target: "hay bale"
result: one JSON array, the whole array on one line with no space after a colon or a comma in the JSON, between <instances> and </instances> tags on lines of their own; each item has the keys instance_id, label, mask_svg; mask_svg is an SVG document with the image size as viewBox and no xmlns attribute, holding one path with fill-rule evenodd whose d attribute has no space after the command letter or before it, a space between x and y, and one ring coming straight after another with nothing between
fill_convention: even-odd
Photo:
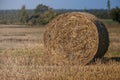
<instances>
[{"instance_id":1,"label":"hay bale","mask_svg":"<svg viewBox=\"0 0 120 80\"><path fill-rule=\"evenodd\" d=\"M61 65L68 63L69 64L77 64L84 65L91 61L92 60L96 58L100 58L103 57L107 50L109 45L109 42L108 33L103 23L100 21L94 16L90 14L86 13L77 12L73 12L71 13L67 13L60 15L50 22L47 26L47 28L44 34L44 44L46 49L48 53L52 55L53 59L52 60L56 61L57 64L62 63Z\"/></svg>"}]
</instances>

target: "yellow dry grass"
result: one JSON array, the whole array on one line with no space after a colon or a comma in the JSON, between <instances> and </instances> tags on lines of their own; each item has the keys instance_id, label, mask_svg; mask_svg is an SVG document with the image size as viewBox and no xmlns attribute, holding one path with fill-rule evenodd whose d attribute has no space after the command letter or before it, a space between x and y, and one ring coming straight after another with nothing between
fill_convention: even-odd
<instances>
[{"instance_id":1,"label":"yellow dry grass","mask_svg":"<svg viewBox=\"0 0 120 80\"><path fill-rule=\"evenodd\" d=\"M96 60L96 62L92 64L86 66L74 65L75 66L69 65L65 65L59 66L52 64L53 61L49 59L51 55L47 54L44 53L44 47L42 37L44 36L42 36L44 32L44 28L0 28L0 80L120 80L120 40L120 36L119 31L120 33L120 28L108 28L108 29L110 36L110 46L108 51L103 60Z\"/></svg>"}]
</instances>

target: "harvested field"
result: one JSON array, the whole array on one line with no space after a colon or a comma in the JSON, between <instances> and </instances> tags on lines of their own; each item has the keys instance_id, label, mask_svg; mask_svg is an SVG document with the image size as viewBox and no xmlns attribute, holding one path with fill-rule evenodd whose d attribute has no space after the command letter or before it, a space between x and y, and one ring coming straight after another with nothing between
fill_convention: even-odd
<instances>
[{"instance_id":1,"label":"harvested field","mask_svg":"<svg viewBox=\"0 0 120 80\"><path fill-rule=\"evenodd\" d=\"M73 64L79 63L80 65L84 65L91 61L92 60L98 58L102 58L108 49L109 44L109 40L108 33L103 23L96 18L96 17L92 15L87 13L73 12L71 13L67 13L60 15L52 21L47 26L47 28L45 32L44 38L44 42L47 53L52 55L51 57L58 60L58 62L55 62L59 64L59 62L63 64L60 65L66 64L70 64L75 65ZM69 63L64 63L67 62ZM76 62L77 61L79 62Z\"/></svg>"},{"instance_id":2,"label":"harvested field","mask_svg":"<svg viewBox=\"0 0 120 80\"><path fill-rule=\"evenodd\" d=\"M42 33L43 35L44 29L42 28L28 28L30 27L26 28L21 27L23 28L21 28L16 26L16 27L9 28L11 27L7 25L4 29L2 25L2 28L0 25L0 51L1 49L20 48L26 46L32 46L36 44L36 45L42 43L43 42L42 37Z\"/></svg>"},{"instance_id":3,"label":"harvested field","mask_svg":"<svg viewBox=\"0 0 120 80\"><path fill-rule=\"evenodd\" d=\"M43 44L43 38L42 40L43 34L45 29L43 28L0 28L0 40L4 39L3 38L7 40L5 41L0 42L0 80L120 80L120 24L119 27L114 27L114 25L110 27L107 24L107 28L110 36L110 48L109 46L108 51L105 55L104 59L102 60L98 60L93 64L85 66L75 65L64 65L60 66L52 64L53 60L49 60L51 55L45 54L44 52L45 50ZM22 39L21 40L21 41L17 39L16 38ZM13 39L11 40L7 39L9 38ZM24 39L28 39L29 40L24 40Z\"/></svg>"}]
</instances>

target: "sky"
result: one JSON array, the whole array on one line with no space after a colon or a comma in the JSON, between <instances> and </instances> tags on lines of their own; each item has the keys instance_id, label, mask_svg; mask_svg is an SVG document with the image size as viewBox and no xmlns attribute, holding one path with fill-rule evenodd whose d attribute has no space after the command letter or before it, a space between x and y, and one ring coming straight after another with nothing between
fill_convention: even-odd
<instances>
[{"instance_id":1,"label":"sky","mask_svg":"<svg viewBox=\"0 0 120 80\"><path fill-rule=\"evenodd\" d=\"M25 5L27 9L35 9L38 4L43 4L55 9L107 9L107 0L0 0L0 10L9 9L19 9L24 5ZM119 6L120 8L120 0L111 0L111 8L113 8L117 6Z\"/></svg>"}]
</instances>

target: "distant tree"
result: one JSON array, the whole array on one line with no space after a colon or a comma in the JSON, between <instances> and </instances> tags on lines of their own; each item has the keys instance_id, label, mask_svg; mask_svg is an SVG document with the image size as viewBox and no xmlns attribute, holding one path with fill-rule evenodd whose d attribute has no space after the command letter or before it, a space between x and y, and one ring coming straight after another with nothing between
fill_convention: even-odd
<instances>
[{"instance_id":1,"label":"distant tree","mask_svg":"<svg viewBox=\"0 0 120 80\"><path fill-rule=\"evenodd\" d=\"M19 18L20 16L20 22L24 24L26 24L28 21L29 16L26 9L25 5L23 6L22 7L20 11Z\"/></svg>"},{"instance_id":2,"label":"distant tree","mask_svg":"<svg viewBox=\"0 0 120 80\"><path fill-rule=\"evenodd\" d=\"M108 0L107 3L108 11L110 11L110 5L111 7L110 0Z\"/></svg>"},{"instance_id":3,"label":"distant tree","mask_svg":"<svg viewBox=\"0 0 120 80\"><path fill-rule=\"evenodd\" d=\"M41 15L39 19L40 19L40 24L44 25L48 23L56 16L56 12L51 10L46 11L44 14Z\"/></svg>"},{"instance_id":4,"label":"distant tree","mask_svg":"<svg viewBox=\"0 0 120 80\"><path fill-rule=\"evenodd\" d=\"M34 11L34 13L29 19L29 23L36 25L44 25L48 23L49 23L49 21L55 17L57 13L51 8L45 5L41 4L39 4Z\"/></svg>"},{"instance_id":5,"label":"distant tree","mask_svg":"<svg viewBox=\"0 0 120 80\"><path fill-rule=\"evenodd\" d=\"M41 4L39 4L34 11L34 13L39 14L39 13L43 13L51 9L51 8L48 7L48 6Z\"/></svg>"},{"instance_id":6,"label":"distant tree","mask_svg":"<svg viewBox=\"0 0 120 80\"><path fill-rule=\"evenodd\" d=\"M110 9L111 3L110 5L110 0L107 1L108 12L107 15L109 19L110 17Z\"/></svg>"},{"instance_id":7,"label":"distant tree","mask_svg":"<svg viewBox=\"0 0 120 80\"><path fill-rule=\"evenodd\" d=\"M120 24L120 8L118 7L114 8L113 8L110 13L111 18L115 21L119 22Z\"/></svg>"}]
</instances>

